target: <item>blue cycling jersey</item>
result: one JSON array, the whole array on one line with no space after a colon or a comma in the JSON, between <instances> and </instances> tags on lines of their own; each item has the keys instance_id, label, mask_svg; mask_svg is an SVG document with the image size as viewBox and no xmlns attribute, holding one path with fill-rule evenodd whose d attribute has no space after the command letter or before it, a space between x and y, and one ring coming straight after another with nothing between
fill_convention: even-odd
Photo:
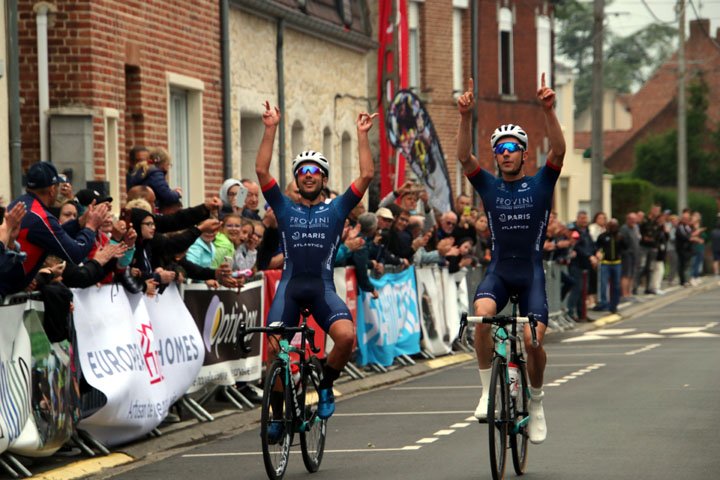
<instances>
[{"instance_id":1,"label":"blue cycling jersey","mask_svg":"<svg viewBox=\"0 0 720 480\"><path fill-rule=\"evenodd\" d=\"M485 277L476 290L475 298L491 298L495 301L498 312L504 307L512 293L518 293L520 298L519 306L521 316L533 311L537 319L547 325L548 311L545 288L545 278L542 263L543 245L550 211L552 207L554 187L561 169L548 162L536 175L509 182L495 176L479 168L467 177L481 197L487 217L492 240L491 261Z\"/></svg>"},{"instance_id":2,"label":"blue cycling jersey","mask_svg":"<svg viewBox=\"0 0 720 480\"><path fill-rule=\"evenodd\" d=\"M285 325L293 326L297 324L299 307L309 308L318 324L327 331L333 322L340 319L353 319L344 302L336 295L333 276L334 263L338 247L341 241L345 218L362 198L362 193L352 184L345 193L335 198L328 204L322 203L308 207L298 203L294 203L281 192L274 178L262 191L277 219L284 259L282 276L268 317L271 321L281 320Z\"/></svg>"}]
</instances>

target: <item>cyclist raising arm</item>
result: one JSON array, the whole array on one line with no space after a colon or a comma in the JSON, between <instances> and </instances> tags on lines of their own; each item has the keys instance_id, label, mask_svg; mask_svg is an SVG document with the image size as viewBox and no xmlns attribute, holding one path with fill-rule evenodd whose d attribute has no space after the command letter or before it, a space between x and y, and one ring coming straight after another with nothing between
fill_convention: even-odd
<instances>
[{"instance_id":1,"label":"cyclist raising arm","mask_svg":"<svg viewBox=\"0 0 720 480\"><path fill-rule=\"evenodd\" d=\"M530 381L529 436L533 444L545 441L547 432L542 403L543 393L542 388L546 357L542 344L548 320L548 313L542 257L542 245L552 204L554 187L562 166L566 148L560 125L554 112L555 92L546 86L544 72L536 97L541 106L551 147L545 164L534 177L525 177L522 167L528 156L528 136L520 126L512 124L499 126L491 136L491 146L501 177L497 178L481 168L478 161L471 153L471 124L472 110L475 103L472 78L468 90L458 100L458 109L461 116L458 137L458 157L465 174L482 199L486 212L492 240L491 260L485 277L478 287L474 299L474 308L476 316L492 316L504 308L511 294L518 293L521 316L531 311L538 321L537 332L538 348L533 347L529 325L524 327L524 342L528 355L527 368ZM475 343L482 387L482 395L475 412L476 419L487 418L488 392L491 376L492 337L489 324L477 324L475 332Z\"/></svg>"},{"instance_id":2,"label":"cyclist raising arm","mask_svg":"<svg viewBox=\"0 0 720 480\"><path fill-rule=\"evenodd\" d=\"M359 113L357 124L360 175L343 194L325 204L318 195L328 182L329 163L321 153L309 150L300 154L292 161L292 169L301 197L297 204L283 194L269 171L275 135L281 114L278 108L271 109L266 101L263 116L265 130L256 161L256 172L264 195L277 217L284 259L282 275L268 315L271 322L281 321L285 326L297 326L301 307L309 309L316 321L332 338L334 346L328 358L319 390L318 416L327 419L334 411L333 384L351 356L355 333L350 311L336 293L333 278L334 259L341 239L345 219L352 208L360 202L374 175L374 167L367 135L377 114ZM275 355L277 346L270 343L270 361Z\"/></svg>"}]
</instances>

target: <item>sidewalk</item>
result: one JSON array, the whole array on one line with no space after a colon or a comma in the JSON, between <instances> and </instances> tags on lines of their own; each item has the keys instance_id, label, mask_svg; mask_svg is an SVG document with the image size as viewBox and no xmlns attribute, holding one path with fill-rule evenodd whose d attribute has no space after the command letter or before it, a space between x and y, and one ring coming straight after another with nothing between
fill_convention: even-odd
<instances>
[{"instance_id":1,"label":"sidewalk","mask_svg":"<svg viewBox=\"0 0 720 480\"><path fill-rule=\"evenodd\" d=\"M211 401L207 408L216 420L209 422L199 422L194 419L172 424L163 424L159 427L162 432L161 437L148 437L115 449L112 455L81 459L56 456L45 459L33 459L33 464L26 464L34 474L33 478L48 480L70 480L83 478L102 479L133 469L145 464L157 462L165 458L193 448L202 443L233 435L239 432L258 427L260 419L260 408L243 411L226 408L226 404ZM640 295L632 302L621 303L617 314L588 311L589 322L578 323L577 332L600 328L647 313L684 298L719 287L720 283L716 278L707 276L698 286L687 288L677 286L668 288L665 295ZM350 380L345 376L335 385L336 397L341 404L344 398L356 395L368 390L395 383L444 367L474 360L474 353L457 353L431 360L417 360L416 365L396 368L386 373L374 374L358 380ZM552 339L556 332L548 331L548 338Z\"/></svg>"}]
</instances>

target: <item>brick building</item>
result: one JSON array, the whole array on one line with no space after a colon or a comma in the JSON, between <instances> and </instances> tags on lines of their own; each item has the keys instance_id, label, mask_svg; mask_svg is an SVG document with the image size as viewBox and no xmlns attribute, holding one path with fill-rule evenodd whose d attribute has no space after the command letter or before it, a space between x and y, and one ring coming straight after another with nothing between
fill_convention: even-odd
<instances>
[{"instance_id":1,"label":"brick building","mask_svg":"<svg viewBox=\"0 0 720 480\"><path fill-rule=\"evenodd\" d=\"M527 131L530 141L530 161L525 166L525 172L532 176L544 162L548 149L543 115L535 99L541 73L545 70L547 85L553 85L552 18L553 9L551 2L544 1L478 0L478 78L476 85L478 92L478 157L483 167L491 171L495 171L489 146L489 138L494 129L504 123L518 123ZM469 192L472 188L463 178L456 159L456 142L458 119L456 99L467 87L467 80L471 75L471 2L467 0L438 0L426 1L408 0L410 32L410 59L411 85L424 101L434 123L446 158L453 190ZM413 29L419 37L418 48L413 48ZM415 68L420 74L413 80L412 73Z\"/></svg>"},{"instance_id":2,"label":"brick building","mask_svg":"<svg viewBox=\"0 0 720 480\"><path fill-rule=\"evenodd\" d=\"M603 142L604 163L613 173L633 170L634 162L634 149L636 143L653 134L658 134L677 127L677 52L664 63L644 85L630 98L618 97L616 101L606 104L603 117L621 118L629 113L631 119L629 128L614 128L606 123ZM712 100L720 98L720 28L711 36L709 19L690 21L690 34L685 43L686 69L686 85L696 75L702 75L709 88L708 127L713 128L720 122L720 103ZM575 133L575 147L585 149L590 147L591 139L591 131L579 131Z\"/></svg>"},{"instance_id":3,"label":"brick building","mask_svg":"<svg viewBox=\"0 0 720 480\"><path fill-rule=\"evenodd\" d=\"M51 160L61 170L72 169L74 189L84 188L86 181L108 180L114 197L124 191L127 151L134 145L167 147L173 157L170 179L171 186L183 186L185 203L199 203L208 192L216 192L223 178L220 24L219 2L211 0L180 0L172 2L157 0L56 0L51 3L18 0L18 12L22 145L23 170L40 158ZM43 67L42 48L38 46L38 34L47 36L48 104L40 108L42 86L37 73ZM47 28L43 31L42 15L47 11ZM46 142L41 142L41 132L45 132ZM40 128L42 122L47 122L45 130Z\"/></svg>"}]
</instances>

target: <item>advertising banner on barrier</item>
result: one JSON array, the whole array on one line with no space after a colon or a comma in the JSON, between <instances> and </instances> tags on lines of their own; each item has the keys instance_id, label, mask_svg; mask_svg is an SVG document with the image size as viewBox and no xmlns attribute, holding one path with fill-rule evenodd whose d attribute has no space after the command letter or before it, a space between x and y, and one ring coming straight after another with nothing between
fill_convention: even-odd
<instances>
[{"instance_id":1,"label":"advertising banner on barrier","mask_svg":"<svg viewBox=\"0 0 720 480\"><path fill-rule=\"evenodd\" d=\"M440 269L436 266L427 266L416 269L416 276L419 305L419 309L421 313L422 341L422 348L432 354L437 356L447 354L451 351L450 335L445 320L445 311L442 299L447 298L443 294Z\"/></svg>"},{"instance_id":2,"label":"advertising banner on barrier","mask_svg":"<svg viewBox=\"0 0 720 480\"><path fill-rule=\"evenodd\" d=\"M70 439L74 431L74 426L79 420L79 385L71 364L72 349L69 342L51 343L43 327L43 302L28 301L24 314L24 324L31 343L31 365L32 395L31 402L33 413L19 437L9 449L14 453L29 456L48 456L53 454L66 442Z\"/></svg>"},{"instance_id":3,"label":"advertising banner on barrier","mask_svg":"<svg viewBox=\"0 0 720 480\"><path fill-rule=\"evenodd\" d=\"M0 453L8 449L17 439L28 422L31 415L31 348L30 339L23 322L25 304L0 307L0 374Z\"/></svg>"},{"instance_id":4,"label":"advertising banner on barrier","mask_svg":"<svg viewBox=\"0 0 720 480\"><path fill-rule=\"evenodd\" d=\"M203 284L187 285L184 292L184 301L202 334L201 345L205 353L205 359L202 368L190 388L190 392L197 391L207 385L232 385L239 381L256 381L262 374L262 362L261 357L262 335L253 335L246 345L252 349L247 355L240 349L237 339L237 332L240 324L243 320L248 327L260 326L263 318L263 280L257 280L246 283L241 291L225 289L210 290Z\"/></svg>"},{"instance_id":5,"label":"advertising banner on barrier","mask_svg":"<svg viewBox=\"0 0 720 480\"><path fill-rule=\"evenodd\" d=\"M162 422L172 404L186 392L200 369L204 358L203 342L197 327L174 285L170 285L162 295L150 298L140 295L128 296L123 289L118 290L109 285L103 287L74 290L74 313L80 362L83 374L88 383L108 397L106 404L80 422L79 427L88 431L98 440L108 445L118 445L145 435Z\"/></svg>"},{"instance_id":6,"label":"advertising banner on barrier","mask_svg":"<svg viewBox=\"0 0 720 480\"><path fill-rule=\"evenodd\" d=\"M378 280L370 278L379 293L379 298L374 300L368 292L361 291L358 312L357 329L358 349L359 353L358 362L361 366L373 362L385 366L391 365L396 356L404 354L410 355L420 352L420 325L414 266L400 273L386 274Z\"/></svg>"},{"instance_id":7,"label":"advertising banner on barrier","mask_svg":"<svg viewBox=\"0 0 720 480\"><path fill-rule=\"evenodd\" d=\"M459 332L460 322L460 313L458 305L458 287L452 274L450 274L447 268L441 268L441 283L437 284L442 286L442 298L446 299L443 306L445 311L445 320L449 344L452 344L457 338Z\"/></svg>"}]
</instances>

